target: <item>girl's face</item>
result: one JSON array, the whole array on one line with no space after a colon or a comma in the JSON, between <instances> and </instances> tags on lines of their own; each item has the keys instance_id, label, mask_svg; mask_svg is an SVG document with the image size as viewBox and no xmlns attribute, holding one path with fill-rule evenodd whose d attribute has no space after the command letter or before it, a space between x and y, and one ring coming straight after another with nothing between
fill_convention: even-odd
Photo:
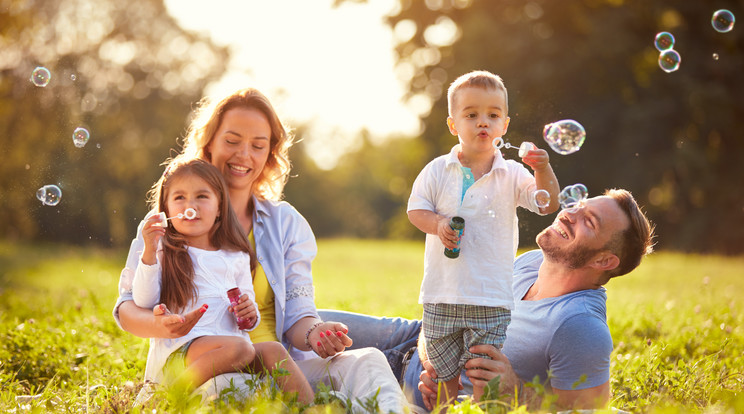
<instances>
[{"instance_id":1,"label":"girl's face","mask_svg":"<svg viewBox=\"0 0 744 414\"><path fill-rule=\"evenodd\" d=\"M165 198L166 213L168 217L173 217L171 223L177 231L186 237L190 246L206 250L214 250L209 239L210 232L220 214L220 198L212 187L203 179L193 174L172 177ZM183 214L189 208L193 208L196 212L196 217L192 219L182 218L177 218L178 213Z\"/></svg>"},{"instance_id":2,"label":"girl's face","mask_svg":"<svg viewBox=\"0 0 744 414\"><path fill-rule=\"evenodd\" d=\"M214 136L206 148L211 157L211 163L220 170L230 190L250 190L257 179L261 174L269 156L272 131L269 122L263 113L255 109L243 108L234 108L225 113L221 123Z\"/></svg>"}]
</instances>

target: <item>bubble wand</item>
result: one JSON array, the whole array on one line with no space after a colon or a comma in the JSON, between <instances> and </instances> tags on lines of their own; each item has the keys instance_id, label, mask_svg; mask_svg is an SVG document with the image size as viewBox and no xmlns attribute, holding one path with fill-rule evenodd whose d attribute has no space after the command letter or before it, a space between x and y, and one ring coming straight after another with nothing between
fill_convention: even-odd
<instances>
[{"instance_id":1,"label":"bubble wand","mask_svg":"<svg viewBox=\"0 0 744 414\"><path fill-rule=\"evenodd\" d=\"M196 218L197 216L196 210L192 208L187 208L183 213L179 213L175 216L171 217L166 217L166 212L160 212L159 215L161 222L165 223L169 220L176 218L181 219L186 218L184 219L192 220Z\"/></svg>"}]
</instances>

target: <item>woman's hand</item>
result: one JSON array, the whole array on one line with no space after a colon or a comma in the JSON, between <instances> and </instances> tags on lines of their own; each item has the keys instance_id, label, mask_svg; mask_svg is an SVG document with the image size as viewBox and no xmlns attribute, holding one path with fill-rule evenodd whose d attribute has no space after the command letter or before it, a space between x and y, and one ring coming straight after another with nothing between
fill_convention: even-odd
<instances>
[{"instance_id":1,"label":"woman's hand","mask_svg":"<svg viewBox=\"0 0 744 414\"><path fill-rule=\"evenodd\" d=\"M325 358L338 354L354 343L348 336L348 327L341 323L333 322L324 322L312 329L307 338L312 350L316 352L320 357Z\"/></svg>"},{"instance_id":2,"label":"woman's hand","mask_svg":"<svg viewBox=\"0 0 744 414\"><path fill-rule=\"evenodd\" d=\"M245 319L249 320L251 328L255 326L258 316L257 310L256 306L247 294L242 294L238 301L238 304L234 308L230 305L229 311L235 314L236 317L240 319Z\"/></svg>"},{"instance_id":3,"label":"woman's hand","mask_svg":"<svg viewBox=\"0 0 744 414\"><path fill-rule=\"evenodd\" d=\"M174 314L169 311L165 304L158 304L153 309L152 313L154 318L156 329L163 334L162 338L178 338L188 334L195 325L201 318L208 308L206 304L199 308L183 315Z\"/></svg>"}]
</instances>

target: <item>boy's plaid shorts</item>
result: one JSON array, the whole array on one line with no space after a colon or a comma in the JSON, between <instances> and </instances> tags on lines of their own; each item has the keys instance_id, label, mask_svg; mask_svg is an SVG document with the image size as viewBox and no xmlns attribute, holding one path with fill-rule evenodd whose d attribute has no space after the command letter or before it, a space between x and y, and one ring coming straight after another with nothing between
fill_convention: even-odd
<instances>
[{"instance_id":1,"label":"boy's plaid shorts","mask_svg":"<svg viewBox=\"0 0 744 414\"><path fill-rule=\"evenodd\" d=\"M424 304L423 324L422 328L426 343L426 350L428 357L437 374L437 382L443 382L459 376L464 365L467 360L478 357L489 358L485 355L468 352L471 346L482 344L489 344L501 349L506 336L506 329L511 319L509 310L504 308L472 305L435 303L437 304Z\"/></svg>"}]
</instances>

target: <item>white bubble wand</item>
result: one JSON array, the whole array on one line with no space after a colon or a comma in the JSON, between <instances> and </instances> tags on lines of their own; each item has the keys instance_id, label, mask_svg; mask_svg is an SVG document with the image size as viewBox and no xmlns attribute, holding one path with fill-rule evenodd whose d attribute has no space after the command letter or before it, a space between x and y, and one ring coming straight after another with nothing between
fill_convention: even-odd
<instances>
[{"instance_id":1,"label":"white bubble wand","mask_svg":"<svg viewBox=\"0 0 744 414\"><path fill-rule=\"evenodd\" d=\"M196 218L197 214L196 210L192 208L187 208L183 213L179 213L175 216L171 217L166 217L166 212L159 212L160 222L166 223L167 221L175 218L192 220Z\"/></svg>"}]
</instances>

